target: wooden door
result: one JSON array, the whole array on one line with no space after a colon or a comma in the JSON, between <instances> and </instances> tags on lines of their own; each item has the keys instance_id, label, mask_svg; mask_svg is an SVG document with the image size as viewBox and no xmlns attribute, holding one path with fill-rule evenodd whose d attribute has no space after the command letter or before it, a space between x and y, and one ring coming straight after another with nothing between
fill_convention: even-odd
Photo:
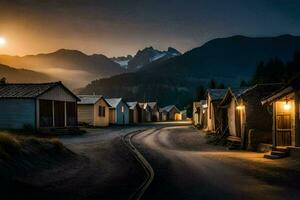
<instances>
[{"instance_id":1,"label":"wooden door","mask_svg":"<svg viewBox=\"0 0 300 200\"><path fill-rule=\"evenodd\" d=\"M54 101L54 113L55 113L54 115L55 127L64 127L65 125L65 109L64 102L62 101Z\"/></svg>"},{"instance_id":2,"label":"wooden door","mask_svg":"<svg viewBox=\"0 0 300 200\"><path fill-rule=\"evenodd\" d=\"M39 126L42 127L52 127L53 125L53 116L52 105L52 101L50 100L39 100Z\"/></svg>"},{"instance_id":3,"label":"wooden door","mask_svg":"<svg viewBox=\"0 0 300 200\"><path fill-rule=\"evenodd\" d=\"M77 124L77 112L76 103L74 102L68 102L66 103L67 119L67 126L76 126Z\"/></svg>"},{"instance_id":4,"label":"wooden door","mask_svg":"<svg viewBox=\"0 0 300 200\"><path fill-rule=\"evenodd\" d=\"M285 114L277 114L276 119L276 140L277 146L290 146L291 144L292 123L291 118L291 114L289 113Z\"/></svg>"}]
</instances>

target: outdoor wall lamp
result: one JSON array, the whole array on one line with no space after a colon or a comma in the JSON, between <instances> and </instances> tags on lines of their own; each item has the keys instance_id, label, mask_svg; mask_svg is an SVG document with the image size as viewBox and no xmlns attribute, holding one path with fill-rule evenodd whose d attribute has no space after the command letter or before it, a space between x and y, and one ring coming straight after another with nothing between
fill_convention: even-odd
<instances>
[{"instance_id":1,"label":"outdoor wall lamp","mask_svg":"<svg viewBox=\"0 0 300 200\"><path fill-rule=\"evenodd\" d=\"M244 105L239 105L235 108L238 110L240 110L244 109Z\"/></svg>"},{"instance_id":2,"label":"outdoor wall lamp","mask_svg":"<svg viewBox=\"0 0 300 200\"><path fill-rule=\"evenodd\" d=\"M284 105L283 104L283 109L286 110L290 110L291 109L291 105L289 103L287 99Z\"/></svg>"}]
</instances>

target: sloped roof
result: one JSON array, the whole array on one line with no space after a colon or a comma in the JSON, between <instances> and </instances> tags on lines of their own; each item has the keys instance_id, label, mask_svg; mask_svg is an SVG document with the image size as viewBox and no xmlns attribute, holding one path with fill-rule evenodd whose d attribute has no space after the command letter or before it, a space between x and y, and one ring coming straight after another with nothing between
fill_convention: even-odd
<instances>
[{"instance_id":1,"label":"sloped roof","mask_svg":"<svg viewBox=\"0 0 300 200\"><path fill-rule=\"evenodd\" d=\"M55 87L60 86L62 86L64 89L78 100L81 100L73 93L60 82L51 82L49 83L13 83L1 84L0 87L0 98L36 98Z\"/></svg>"},{"instance_id":2,"label":"sloped roof","mask_svg":"<svg viewBox=\"0 0 300 200\"><path fill-rule=\"evenodd\" d=\"M240 94L239 93L239 97L244 97L248 95L251 95L251 92L256 92L257 98L262 99L267 98L265 97L269 96L282 87L282 84L280 83L268 83L266 84L257 84L252 87L249 88L245 90Z\"/></svg>"},{"instance_id":3,"label":"sloped roof","mask_svg":"<svg viewBox=\"0 0 300 200\"><path fill-rule=\"evenodd\" d=\"M212 101L219 100L221 100L225 95L227 91L227 89L208 89L207 92L207 94L209 94L211 98Z\"/></svg>"},{"instance_id":4,"label":"sloped roof","mask_svg":"<svg viewBox=\"0 0 300 200\"><path fill-rule=\"evenodd\" d=\"M145 109L150 106L146 103L139 103L139 106L143 109Z\"/></svg>"},{"instance_id":5,"label":"sloped roof","mask_svg":"<svg viewBox=\"0 0 300 200\"><path fill-rule=\"evenodd\" d=\"M116 108L118 104L122 101L122 98L112 98L108 99L109 98L105 99L111 107Z\"/></svg>"},{"instance_id":6,"label":"sloped roof","mask_svg":"<svg viewBox=\"0 0 300 200\"><path fill-rule=\"evenodd\" d=\"M108 106L110 106L106 100L104 99L102 95L78 95L78 97L79 97L81 101L79 102L78 103L78 104L85 105L92 105L96 103L101 99L103 99L105 101Z\"/></svg>"},{"instance_id":7,"label":"sloped roof","mask_svg":"<svg viewBox=\"0 0 300 200\"><path fill-rule=\"evenodd\" d=\"M160 110L163 111L170 112L174 107L177 111L178 109L178 112L180 112L178 108L174 105L169 105L167 106L166 106Z\"/></svg>"},{"instance_id":8,"label":"sloped roof","mask_svg":"<svg viewBox=\"0 0 300 200\"><path fill-rule=\"evenodd\" d=\"M147 103L152 110L157 104L157 102L149 102Z\"/></svg>"},{"instance_id":9,"label":"sloped roof","mask_svg":"<svg viewBox=\"0 0 300 200\"><path fill-rule=\"evenodd\" d=\"M134 109L138 104L139 106L138 102L127 102L127 106L128 105L130 109Z\"/></svg>"}]
</instances>

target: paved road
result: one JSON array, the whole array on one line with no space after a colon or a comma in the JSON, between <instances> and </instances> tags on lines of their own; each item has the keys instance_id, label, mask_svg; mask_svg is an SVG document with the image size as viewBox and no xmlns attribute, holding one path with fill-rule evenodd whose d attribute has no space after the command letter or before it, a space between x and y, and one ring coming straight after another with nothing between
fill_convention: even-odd
<instances>
[{"instance_id":1,"label":"paved road","mask_svg":"<svg viewBox=\"0 0 300 200\"><path fill-rule=\"evenodd\" d=\"M177 126L164 128L153 133L145 132L134 137L134 143L151 165L155 173L154 180L144 195L142 199L200 199L300 199L299 190L291 189L287 184L285 188L265 181L251 173L247 173L237 164L224 159L221 153L227 151L222 147L218 147L206 144L204 134L200 133L191 126Z\"/></svg>"}]
</instances>

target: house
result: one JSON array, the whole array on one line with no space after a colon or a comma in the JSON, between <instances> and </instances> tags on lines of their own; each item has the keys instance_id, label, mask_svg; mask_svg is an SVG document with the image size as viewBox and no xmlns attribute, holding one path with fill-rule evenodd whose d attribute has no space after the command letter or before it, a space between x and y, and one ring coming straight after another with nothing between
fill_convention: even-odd
<instances>
[{"instance_id":1,"label":"house","mask_svg":"<svg viewBox=\"0 0 300 200\"><path fill-rule=\"evenodd\" d=\"M167 106L161 109L161 113L162 112L164 116L163 115L163 119L167 119L165 120L167 121L174 121L181 120L182 118L180 111L175 105L171 105ZM164 120L162 120L162 121L166 121Z\"/></svg>"},{"instance_id":2,"label":"house","mask_svg":"<svg viewBox=\"0 0 300 200\"><path fill-rule=\"evenodd\" d=\"M167 111L162 108L160 108L159 111L160 118L159 116L160 121L167 121L167 117L168 115Z\"/></svg>"},{"instance_id":3,"label":"house","mask_svg":"<svg viewBox=\"0 0 300 200\"><path fill-rule=\"evenodd\" d=\"M193 102L193 124L196 126L200 126L202 128L206 128L207 120L207 101L205 100L201 100L198 102Z\"/></svg>"},{"instance_id":4,"label":"house","mask_svg":"<svg viewBox=\"0 0 300 200\"><path fill-rule=\"evenodd\" d=\"M181 110L180 112L181 116L181 120L187 120L187 110Z\"/></svg>"},{"instance_id":5,"label":"house","mask_svg":"<svg viewBox=\"0 0 300 200\"><path fill-rule=\"evenodd\" d=\"M272 106L273 113L272 120L273 127L272 130L272 140L273 148L276 149L280 147L288 147L292 150L297 150L293 147L300 147L300 119L299 115L300 95L300 77L297 77L288 84L268 97L262 100L262 104L266 106Z\"/></svg>"},{"instance_id":6,"label":"house","mask_svg":"<svg viewBox=\"0 0 300 200\"><path fill-rule=\"evenodd\" d=\"M37 129L59 127L73 127L77 126L77 101L81 100L60 82L54 82L50 83L30 84L0 84L0 128L5 129L15 129L32 128Z\"/></svg>"},{"instance_id":7,"label":"house","mask_svg":"<svg viewBox=\"0 0 300 200\"><path fill-rule=\"evenodd\" d=\"M151 122L151 117L152 117L151 113L151 109L149 105L150 104L144 103L139 103L139 105L142 109L142 121L145 122Z\"/></svg>"},{"instance_id":8,"label":"house","mask_svg":"<svg viewBox=\"0 0 300 200\"><path fill-rule=\"evenodd\" d=\"M132 123L141 123L142 121L142 109L139 104L138 102L127 102L128 105L130 110L128 111L130 111L129 118L129 122Z\"/></svg>"},{"instance_id":9,"label":"house","mask_svg":"<svg viewBox=\"0 0 300 200\"><path fill-rule=\"evenodd\" d=\"M151 121L159 121L159 108L157 102L148 102L147 104L149 105L151 114Z\"/></svg>"},{"instance_id":10,"label":"house","mask_svg":"<svg viewBox=\"0 0 300 200\"><path fill-rule=\"evenodd\" d=\"M79 95L80 100L81 100L78 104L77 109L78 107L78 119L79 123L86 123L93 126L99 126L104 127L109 126L109 108L110 106L106 100L100 95Z\"/></svg>"},{"instance_id":11,"label":"house","mask_svg":"<svg viewBox=\"0 0 300 200\"><path fill-rule=\"evenodd\" d=\"M220 133L220 121L222 117L221 116L221 111L218 107L219 104L222 100L227 91L227 89L208 89L206 93L207 99L207 126L206 130L210 132L219 133Z\"/></svg>"},{"instance_id":12,"label":"house","mask_svg":"<svg viewBox=\"0 0 300 200\"><path fill-rule=\"evenodd\" d=\"M107 101L110 106L109 111L109 120L110 124L114 124L121 125L129 124L129 107L126 102L124 102L122 98L106 98L105 100Z\"/></svg>"},{"instance_id":13,"label":"house","mask_svg":"<svg viewBox=\"0 0 300 200\"><path fill-rule=\"evenodd\" d=\"M228 135L227 139L231 142L229 143L234 142L237 147L256 149L260 143L270 143L271 141L272 119L272 115L267 108L262 106L261 100L273 92L281 87L281 84L258 84L248 88L243 88L233 89L229 88L223 99L219 105L222 109L221 132Z\"/></svg>"}]
</instances>

